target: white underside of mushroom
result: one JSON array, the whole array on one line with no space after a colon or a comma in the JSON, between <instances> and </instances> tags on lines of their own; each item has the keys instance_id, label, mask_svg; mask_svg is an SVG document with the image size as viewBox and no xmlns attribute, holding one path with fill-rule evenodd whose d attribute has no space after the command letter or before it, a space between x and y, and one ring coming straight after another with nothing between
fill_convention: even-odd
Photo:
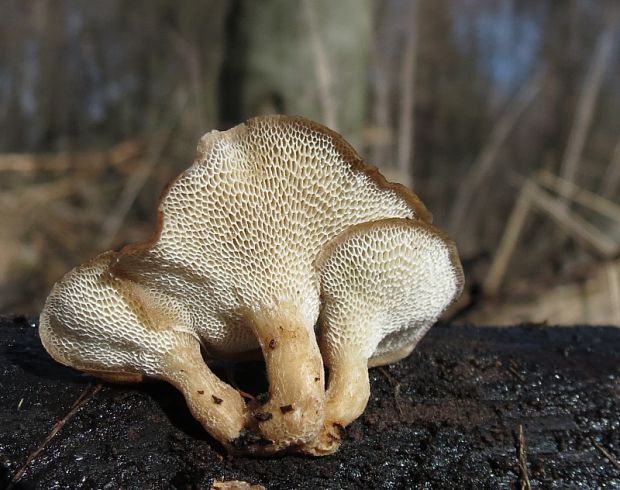
<instances>
[{"instance_id":1,"label":"white underside of mushroom","mask_svg":"<svg viewBox=\"0 0 620 490\"><path fill-rule=\"evenodd\" d=\"M211 132L202 138L195 163L172 183L161 201L159 229L151 242L130 246L119 253L107 252L70 272L53 288L41 316L41 339L48 350L58 361L113 380L137 380L143 375L168 380L183 392L195 418L229 450L268 454L289 449L320 455L337 449L338 438L332 427L347 424L362 412L368 396L367 364L374 354L379 360L406 353L461 290L462 275L453 244L426 222L431 218L417 198L403 188L388 184L376 173L363 166L357 155L338 135L301 118L270 116L255 119L223 133ZM200 358L200 346L211 358L230 358L260 348L265 357L270 385L270 401L262 408L246 407L236 391L216 378ZM356 385L358 396L336 387L340 383ZM325 393L324 364L334 372ZM332 446L322 443L330 430Z\"/></svg>"}]
</instances>

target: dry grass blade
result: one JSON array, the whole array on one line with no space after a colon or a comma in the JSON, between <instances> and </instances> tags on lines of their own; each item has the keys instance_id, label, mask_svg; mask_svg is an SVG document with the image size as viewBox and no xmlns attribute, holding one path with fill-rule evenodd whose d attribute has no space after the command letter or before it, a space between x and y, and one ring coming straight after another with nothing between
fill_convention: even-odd
<instances>
[{"instance_id":1,"label":"dry grass blade","mask_svg":"<svg viewBox=\"0 0 620 490\"><path fill-rule=\"evenodd\" d=\"M617 5L613 7L612 15L608 17L610 20L606 27L600 35L578 100L574 123L568 138L568 143L562 161L560 175L567 182L574 182L580 160L582 156L587 134L593 119L594 109L599 95L605 69L609 65L608 61L614 48L614 38L620 10ZM561 203L566 206L570 203L568 197L562 197ZM564 185L565 189L561 192L562 196L570 193L569 187Z\"/></svg>"},{"instance_id":2,"label":"dry grass blade","mask_svg":"<svg viewBox=\"0 0 620 490\"><path fill-rule=\"evenodd\" d=\"M540 184L564 197L592 210L617 222L620 223L620 206L601 196L554 175L546 170L539 173L537 180Z\"/></svg>"},{"instance_id":3,"label":"dry grass blade","mask_svg":"<svg viewBox=\"0 0 620 490\"><path fill-rule=\"evenodd\" d=\"M24 174L32 174L42 171L64 171L69 168L71 162L67 155L61 153L57 154L41 154L19 153L8 153L0 155L0 172L16 172Z\"/></svg>"},{"instance_id":4,"label":"dry grass blade","mask_svg":"<svg viewBox=\"0 0 620 490\"><path fill-rule=\"evenodd\" d=\"M161 138L157 138L149 150L149 154L145 164L129 178L119 198L115 207L110 213L102 226L99 243L102 243L102 249L110 249L116 237L128 214L140 192L160 160L171 135L177 124L183 111L187 104L188 100L187 94L184 94L172 118L172 122L166 130Z\"/></svg>"},{"instance_id":5,"label":"dry grass blade","mask_svg":"<svg viewBox=\"0 0 620 490\"><path fill-rule=\"evenodd\" d=\"M605 268L609 287L609 294L612 307L614 323L620 327L620 274L618 268L611 262L606 264Z\"/></svg>"},{"instance_id":6,"label":"dry grass blade","mask_svg":"<svg viewBox=\"0 0 620 490\"><path fill-rule=\"evenodd\" d=\"M395 405L399 414L401 420L404 414L401 403L401 399L400 394L401 385L383 366L378 368L382 374L388 381L394 390L394 397Z\"/></svg>"},{"instance_id":7,"label":"dry grass blade","mask_svg":"<svg viewBox=\"0 0 620 490\"><path fill-rule=\"evenodd\" d=\"M620 282L616 285L614 275L620 281L620 259L599 264L593 263L586 269L582 269L584 274L552 283L529 280L527 294L518 296L510 295L503 301L492 304L488 303L482 308L469 312L459 319L460 322L488 325L513 325L520 322L543 323L550 325L572 324L579 325L620 325Z\"/></svg>"},{"instance_id":8,"label":"dry grass blade","mask_svg":"<svg viewBox=\"0 0 620 490\"><path fill-rule=\"evenodd\" d=\"M314 10L315 4L309 0L302 0L302 6L308 27L313 59L314 68L319 96L324 122L327 126L338 132L338 127L334 102L331 96L331 74L326 54L325 46L323 45L321 36L319 32L319 27Z\"/></svg>"},{"instance_id":9,"label":"dry grass blade","mask_svg":"<svg viewBox=\"0 0 620 490\"><path fill-rule=\"evenodd\" d=\"M542 189L538 186L534 186L531 191L532 202L541 210L551 217L558 224L571 236L578 241L586 244L598 254L606 258L614 257L618 252L620 248L620 244L615 240L607 236L591 224L568 209L560 200L549 195Z\"/></svg>"},{"instance_id":10,"label":"dry grass blade","mask_svg":"<svg viewBox=\"0 0 620 490\"><path fill-rule=\"evenodd\" d=\"M257 484L253 484L243 481L235 480L225 481L221 481L217 480L213 482L212 490L265 490L264 486Z\"/></svg>"},{"instance_id":11,"label":"dry grass blade","mask_svg":"<svg viewBox=\"0 0 620 490\"><path fill-rule=\"evenodd\" d=\"M169 36L176 51L184 62L187 68L188 78L190 84L193 102L191 109L195 115L195 124L200 128L206 127L206 122L205 105L203 99L203 93L204 81L201 76L203 72L200 60L199 49L195 44L188 42L177 29L168 29Z\"/></svg>"},{"instance_id":12,"label":"dry grass blade","mask_svg":"<svg viewBox=\"0 0 620 490\"><path fill-rule=\"evenodd\" d=\"M519 477L519 486L520 490L531 490L531 485L529 479L529 475L527 465L527 460L526 443L523 429L523 425L519 425L518 444L518 455Z\"/></svg>"},{"instance_id":13,"label":"dry grass blade","mask_svg":"<svg viewBox=\"0 0 620 490\"><path fill-rule=\"evenodd\" d=\"M78 166L87 170L91 173L108 165L117 166L127 161L138 157L143 151L143 141L135 139L121 142L106 150L50 153L10 153L0 154L0 172L13 172L23 174L36 174L42 172L62 172Z\"/></svg>"},{"instance_id":14,"label":"dry grass blade","mask_svg":"<svg viewBox=\"0 0 620 490\"><path fill-rule=\"evenodd\" d=\"M391 76L393 71L390 67L389 59L386 55L376 33L375 38L371 44L370 49L371 62L370 66L373 70L374 83L370 86L373 93L371 104L371 125L365 131L364 139L369 146L369 156L371 162L390 162L389 150L394 139L393 131L391 127ZM377 2L374 6L374 16L378 19L379 10L385 5L381 2Z\"/></svg>"},{"instance_id":15,"label":"dry grass blade","mask_svg":"<svg viewBox=\"0 0 620 490\"><path fill-rule=\"evenodd\" d=\"M615 147L610 161L602 180L601 193L604 197L611 197L616 191L620 183L620 142L619 140Z\"/></svg>"},{"instance_id":16,"label":"dry grass blade","mask_svg":"<svg viewBox=\"0 0 620 490\"><path fill-rule=\"evenodd\" d=\"M398 168L402 175L409 177L407 183L412 185L413 177L415 130L415 80L417 60L417 23L419 0L413 0L408 7L411 11L410 27L406 34L407 38L401 65L401 96L399 124L398 151Z\"/></svg>"},{"instance_id":17,"label":"dry grass blade","mask_svg":"<svg viewBox=\"0 0 620 490\"><path fill-rule=\"evenodd\" d=\"M56 435L66 424L70 420L74 417L80 408L102 389L102 384L97 384L94 388L89 385L80 395L76 401L75 401L70 410L62 419L57 422L44 440L33 453L31 453L24 464L13 477L7 486L7 490L14 487L15 484L17 484L24 474L29 466L39 455Z\"/></svg>"},{"instance_id":18,"label":"dry grass blade","mask_svg":"<svg viewBox=\"0 0 620 490\"><path fill-rule=\"evenodd\" d=\"M0 206L4 209L19 209L20 214L24 214L25 211L35 206L43 203L48 204L52 201L68 195L75 191L75 181L68 177L50 183L25 185L8 191L3 191L0 195Z\"/></svg>"},{"instance_id":19,"label":"dry grass blade","mask_svg":"<svg viewBox=\"0 0 620 490\"><path fill-rule=\"evenodd\" d=\"M483 285L483 289L486 294L493 296L497 293L505 275L511 258L513 254L531 208L531 192L535 184L531 180L527 180L523 186L520 192L516 203L512 211L498 247L493 259L488 273Z\"/></svg>"},{"instance_id":20,"label":"dry grass blade","mask_svg":"<svg viewBox=\"0 0 620 490\"><path fill-rule=\"evenodd\" d=\"M466 223L471 225L471 219L464 220L475 196L480 194L481 184L492 169L501 148L523 113L532 103L543 87L545 78L545 71L538 71L521 89L494 127L489 139L479 155L472 165L461 183L451 211L450 227L456 234Z\"/></svg>"},{"instance_id":21,"label":"dry grass blade","mask_svg":"<svg viewBox=\"0 0 620 490\"><path fill-rule=\"evenodd\" d=\"M578 241L586 244L601 256L608 258L614 257L620 250L620 244L608 236L564 206L558 198L554 198L536 184L540 177L535 180L529 179L524 183L509 219L483 285L484 294L492 296L498 292L530 211L535 207L546 213L571 236ZM555 180L549 178L549 174L542 174L542 181L556 188L560 184ZM605 200L605 215L613 214L615 219L616 208L609 207L616 205ZM582 194L573 194L572 198L579 196L582 201L586 201L592 206L592 197L597 195ZM602 203L597 200L595 206L599 208L603 207Z\"/></svg>"}]
</instances>

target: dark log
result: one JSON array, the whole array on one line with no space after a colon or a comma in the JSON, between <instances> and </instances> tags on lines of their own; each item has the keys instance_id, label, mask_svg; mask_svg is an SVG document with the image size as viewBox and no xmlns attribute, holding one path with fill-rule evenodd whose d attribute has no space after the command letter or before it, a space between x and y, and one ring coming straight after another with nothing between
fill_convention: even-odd
<instances>
[{"instance_id":1,"label":"dark log","mask_svg":"<svg viewBox=\"0 0 620 490\"><path fill-rule=\"evenodd\" d=\"M507 328L435 326L409 358L393 366L371 370L372 396L364 415L349 427L339 453L323 458L288 456L270 459L229 458L192 418L179 393L161 382L136 385L105 385L93 395L89 390L98 381L55 363L40 346L36 326L25 319L0 319L0 488L7 486L60 420L65 420L58 432L27 467L14 488L209 488L214 480L240 480L264 485L267 489L426 488L526 488L527 479L533 488L620 488L620 339L620 329L609 327L517 327ZM265 390L264 381L257 378L257 364L237 368L236 381L241 389L257 393ZM79 408L67 419L75 400L85 393Z\"/></svg>"}]
</instances>

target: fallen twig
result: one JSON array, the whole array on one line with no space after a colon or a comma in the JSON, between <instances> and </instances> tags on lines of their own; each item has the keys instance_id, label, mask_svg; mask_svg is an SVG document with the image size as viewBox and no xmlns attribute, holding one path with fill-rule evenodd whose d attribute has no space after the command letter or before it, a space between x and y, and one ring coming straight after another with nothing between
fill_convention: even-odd
<instances>
[{"instance_id":1,"label":"fallen twig","mask_svg":"<svg viewBox=\"0 0 620 490\"><path fill-rule=\"evenodd\" d=\"M613 455L606 450L606 449L596 442L592 441L593 445L607 458L616 469L620 470L620 463L615 459Z\"/></svg>"},{"instance_id":2,"label":"fallen twig","mask_svg":"<svg viewBox=\"0 0 620 490\"><path fill-rule=\"evenodd\" d=\"M7 487L7 490L13 487L22 477L29 466L39 455L56 435L65 425L70 420L75 416L79 409L97 393L101 390L103 384L97 384L94 388L90 385L84 389L67 414L57 422L42 443L37 448L34 452L31 453L24 464L17 472L10 481Z\"/></svg>"},{"instance_id":3,"label":"fallen twig","mask_svg":"<svg viewBox=\"0 0 620 490\"><path fill-rule=\"evenodd\" d=\"M518 365L512 359L507 370L520 381L523 382L525 381L525 377L518 371Z\"/></svg>"},{"instance_id":4,"label":"fallen twig","mask_svg":"<svg viewBox=\"0 0 620 490\"><path fill-rule=\"evenodd\" d=\"M531 485L529 479L529 475L527 465L527 458L526 445L524 433L522 425L519 425L518 446L518 456L519 476L520 484L519 486L520 490L531 490Z\"/></svg>"}]
</instances>

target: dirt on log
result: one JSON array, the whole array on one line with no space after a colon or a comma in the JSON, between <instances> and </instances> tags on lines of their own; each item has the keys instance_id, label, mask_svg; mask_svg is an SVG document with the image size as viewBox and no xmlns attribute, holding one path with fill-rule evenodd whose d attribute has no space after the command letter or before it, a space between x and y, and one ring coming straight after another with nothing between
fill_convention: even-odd
<instances>
[{"instance_id":1,"label":"dirt on log","mask_svg":"<svg viewBox=\"0 0 620 490\"><path fill-rule=\"evenodd\" d=\"M0 488L180 488L211 488L214 480L238 480L261 485L268 489L530 488L620 488L620 329L601 327L519 327L507 328L435 326L409 358L395 365L371 370L371 398L363 416L348 428L340 452L325 458L286 456L271 459L229 458L192 418L180 394L167 384L153 382L139 385L99 385L96 380L55 363L41 347L35 323L23 318L0 319ZM238 367L234 377L240 388L257 394L265 389L259 364Z\"/></svg>"}]
</instances>

